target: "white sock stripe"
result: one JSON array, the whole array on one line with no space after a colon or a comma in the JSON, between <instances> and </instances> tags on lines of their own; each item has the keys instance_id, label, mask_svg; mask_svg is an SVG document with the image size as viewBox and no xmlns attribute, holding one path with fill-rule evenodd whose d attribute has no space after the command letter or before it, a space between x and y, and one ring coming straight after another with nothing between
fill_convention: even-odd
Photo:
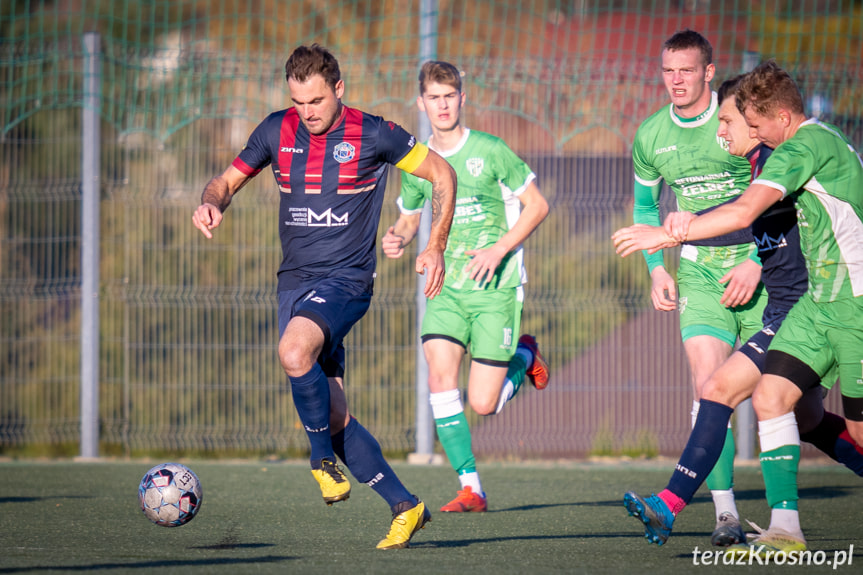
<instances>
[{"instance_id":1,"label":"white sock stripe","mask_svg":"<svg viewBox=\"0 0 863 575\"><path fill-rule=\"evenodd\" d=\"M429 398L432 409L434 419L442 419L454 416L464 411L460 391L456 389L448 391L430 394Z\"/></svg>"},{"instance_id":2,"label":"white sock stripe","mask_svg":"<svg viewBox=\"0 0 863 575\"><path fill-rule=\"evenodd\" d=\"M511 399L513 395L514 387L513 383L507 378L504 381L499 400L499 402L496 409L495 414L499 414L502 410L507 402Z\"/></svg>"},{"instance_id":3,"label":"white sock stripe","mask_svg":"<svg viewBox=\"0 0 863 575\"><path fill-rule=\"evenodd\" d=\"M771 512L770 528L777 527L786 531L791 534L803 539L803 535L799 519L799 514L798 510L774 508Z\"/></svg>"},{"instance_id":4,"label":"white sock stripe","mask_svg":"<svg viewBox=\"0 0 863 575\"><path fill-rule=\"evenodd\" d=\"M691 415L691 428L694 428L700 408L700 402L697 400L693 400L692 407L690 415Z\"/></svg>"},{"instance_id":5,"label":"white sock stripe","mask_svg":"<svg viewBox=\"0 0 863 575\"><path fill-rule=\"evenodd\" d=\"M759 421L758 425L761 450L763 452L771 451L787 445L800 445L799 431L794 412L790 412L781 416L767 420Z\"/></svg>"},{"instance_id":6,"label":"white sock stripe","mask_svg":"<svg viewBox=\"0 0 863 575\"><path fill-rule=\"evenodd\" d=\"M714 503L716 520L718 521L721 514L725 512L728 512L734 515L734 517L739 518L739 514L737 509L733 491L733 489L726 490L712 490L711 495Z\"/></svg>"}]
</instances>

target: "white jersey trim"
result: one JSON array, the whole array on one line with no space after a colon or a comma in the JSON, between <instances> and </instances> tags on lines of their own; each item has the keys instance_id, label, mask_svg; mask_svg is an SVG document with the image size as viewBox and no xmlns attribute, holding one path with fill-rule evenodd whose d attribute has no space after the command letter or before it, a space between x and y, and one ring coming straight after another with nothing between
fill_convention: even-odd
<instances>
[{"instance_id":1,"label":"white jersey trim","mask_svg":"<svg viewBox=\"0 0 863 575\"><path fill-rule=\"evenodd\" d=\"M711 102L709 108L699 116L697 120L685 122L678 117L675 113L673 104L669 104L669 113L672 120L675 124L682 128L694 128L699 127L707 123L712 117L718 108L718 97L716 92L711 92Z\"/></svg>"},{"instance_id":2,"label":"white jersey trim","mask_svg":"<svg viewBox=\"0 0 863 575\"><path fill-rule=\"evenodd\" d=\"M806 185L805 189L813 194L819 201L830 218L832 230L844 264L847 269L852 292L855 297L863 296L863 239L863 224L851 205L827 193L823 186L813 177Z\"/></svg>"},{"instance_id":3,"label":"white jersey trim","mask_svg":"<svg viewBox=\"0 0 863 575\"><path fill-rule=\"evenodd\" d=\"M640 184L647 187L653 187L661 183L663 179L661 176L655 179L650 181L642 179L636 174L634 174L634 179Z\"/></svg>"},{"instance_id":4,"label":"white jersey trim","mask_svg":"<svg viewBox=\"0 0 863 575\"><path fill-rule=\"evenodd\" d=\"M754 179L751 184L755 184L764 185L773 188L781 192L783 200L785 198L788 192L786 187L778 183L774 182L770 180L759 178Z\"/></svg>"},{"instance_id":5,"label":"white jersey trim","mask_svg":"<svg viewBox=\"0 0 863 575\"><path fill-rule=\"evenodd\" d=\"M405 215L412 215L421 214L425 206L425 201L422 206L416 209L411 210L404 207L403 202L401 194L396 201L398 207L401 213Z\"/></svg>"},{"instance_id":6,"label":"white jersey trim","mask_svg":"<svg viewBox=\"0 0 863 575\"><path fill-rule=\"evenodd\" d=\"M517 189L511 192L513 196L517 197L524 193L528 185L536 179L535 173L531 172L527 177L524 183ZM504 187L502 183L500 187Z\"/></svg>"},{"instance_id":7,"label":"white jersey trim","mask_svg":"<svg viewBox=\"0 0 863 575\"><path fill-rule=\"evenodd\" d=\"M464 147L470 134L470 129L464 127L462 137L454 148L446 151L443 151L434 146L431 138L429 138L427 145L431 149L440 155L444 158L447 158L456 154Z\"/></svg>"}]
</instances>

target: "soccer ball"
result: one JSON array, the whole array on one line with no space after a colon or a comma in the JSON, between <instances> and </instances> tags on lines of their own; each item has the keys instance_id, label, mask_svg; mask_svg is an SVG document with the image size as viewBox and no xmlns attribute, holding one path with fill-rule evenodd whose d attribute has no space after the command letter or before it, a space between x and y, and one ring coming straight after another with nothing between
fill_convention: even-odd
<instances>
[{"instance_id":1,"label":"soccer ball","mask_svg":"<svg viewBox=\"0 0 863 575\"><path fill-rule=\"evenodd\" d=\"M163 463L152 468L143 476L138 489L138 495L141 508L146 517L157 525L168 527L182 526L192 520L198 512L202 502L203 493L200 481L194 472L182 464L174 463Z\"/></svg>"}]
</instances>

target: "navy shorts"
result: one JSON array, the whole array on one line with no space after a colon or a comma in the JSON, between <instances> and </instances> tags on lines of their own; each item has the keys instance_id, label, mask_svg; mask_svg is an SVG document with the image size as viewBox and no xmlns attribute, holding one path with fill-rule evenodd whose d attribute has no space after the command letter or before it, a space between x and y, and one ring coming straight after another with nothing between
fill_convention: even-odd
<instances>
[{"instance_id":1,"label":"navy shorts","mask_svg":"<svg viewBox=\"0 0 863 575\"><path fill-rule=\"evenodd\" d=\"M767 351L774 336L779 329L789 310L771 306L768 299L768 303L764 310L762 318L763 324L763 328L747 340L738 350L753 362L762 374L764 373Z\"/></svg>"},{"instance_id":2,"label":"navy shorts","mask_svg":"<svg viewBox=\"0 0 863 575\"><path fill-rule=\"evenodd\" d=\"M345 352L343 340L355 323L363 317L369 308L372 295L371 286L366 282L353 282L335 278L322 278L295 289L278 292L279 307L278 314L280 338L292 317L302 316L316 323L324 333L324 346L318 361L321 365L327 377L343 377L345 367Z\"/></svg>"}]
</instances>

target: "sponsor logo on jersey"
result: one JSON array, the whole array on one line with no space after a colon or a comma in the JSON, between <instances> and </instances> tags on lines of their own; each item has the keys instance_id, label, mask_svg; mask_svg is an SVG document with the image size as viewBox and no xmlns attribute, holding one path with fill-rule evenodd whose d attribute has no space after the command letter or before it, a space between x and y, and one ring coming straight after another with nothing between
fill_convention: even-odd
<instances>
[{"instance_id":1,"label":"sponsor logo on jersey","mask_svg":"<svg viewBox=\"0 0 863 575\"><path fill-rule=\"evenodd\" d=\"M320 214L316 214L313 210L309 209L308 212L308 220L309 226L318 227L336 227L348 225L348 214L346 211L341 217L334 214L330 208Z\"/></svg>"},{"instance_id":2,"label":"sponsor logo on jersey","mask_svg":"<svg viewBox=\"0 0 863 575\"><path fill-rule=\"evenodd\" d=\"M743 192L737 186L734 178L727 172L721 173L700 175L681 178L676 179L674 183L680 187L680 194L685 197L702 197L700 199L713 200L731 197L738 195Z\"/></svg>"},{"instance_id":3,"label":"sponsor logo on jersey","mask_svg":"<svg viewBox=\"0 0 863 575\"><path fill-rule=\"evenodd\" d=\"M345 163L351 161L355 155L355 147L351 144L347 142L341 142L334 147L333 152L333 156L336 161L340 163Z\"/></svg>"},{"instance_id":4,"label":"sponsor logo on jersey","mask_svg":"<svg viewBox=\"0 0 863 575\"><path fill-rule=\"evenodd\" d=\"M716 137L717 141L717 142L722 149L730 153L730 147L726 139L717 135Z\"/></svg>"},{"instance_id":5,"label":"sponsor logo on jersey","mask_svg":"<svg viewBox=\"0 0 863 575\"><path fill-rule=\"evenodd\" d=\"M780 248L787 247L788 243L783 233L779 238L772 238L765 233L761 238L755 237L754 240L759 252L763 252L775 250Z\"/></svg>"},{"instance_id":6,"label":"sponsor logo on jersey","mask_svg":"<svg viewBox=\"0 0 863 575\"><path fill-rule=\"evenodd\" d=\"M484 165L484 160L481 158L469 158L466 162L466 166L470 174L475 177L479 177L483 169Z\"/></svg>"},{"instance_id":7,"label":"sponsor logo on jersey","mask_svg":"<svg viewBox=\"0 0 863 575\"><path fill-rule=\"evenodd\" d=\"M481 203L474 203L476 204L464 205L457 205L455 208L455 217L465 217L478 215L483 212Z\"/></svg>"},{"instance_id":8,"label":"sponsor logo on jersey","mask_svg":"<svg viewBox=\"0 0 863 575\"><path fill-rule=\"evenodd\" d=\"M285 153L302 154L304 153L304 149L300 148L288 147L281 147L279 152Z\"/></svg>"},{"instance_id":9,"label":"sponsor logo on jersey","mask_svg":"<svg viewBox=\"0 0 863 575\"><path fill-rule=\"evenodd\" d=\"M333 213L330 208L319 214L308 208L290 208L291 219L284 222L284 226L303 227L341 227L349 225L349 211L340 216Z\"/></svg>"},{"instance_id":10,"label":"sponsor logo on jersey","mask_svg":"<svg viewBox=\"0 0 863 575\"><path fill-rule=\"evenodd\" d=\"M659 155L664 153L676 151L678 146L674 145L670 145L672 146L668 146L660 148L659 148L655 151L655 155Z\"/></svg>"}]
</instances>

